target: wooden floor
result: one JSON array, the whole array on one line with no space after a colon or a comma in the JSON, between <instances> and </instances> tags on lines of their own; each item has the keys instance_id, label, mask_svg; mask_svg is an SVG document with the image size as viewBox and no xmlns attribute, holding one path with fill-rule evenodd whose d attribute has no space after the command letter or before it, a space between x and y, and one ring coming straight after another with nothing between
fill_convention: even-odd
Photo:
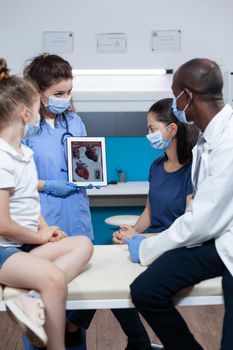
<instances>
[{"instance_id":1,"label":"wooden floor","mask_svg":"<svg viewBox=\"0 0 233 350\"><path fill-rule=\"evenodd\" d=\"M201 343L205 350L218 350L220 341L221 330L222 326L223 308L222 306L207 306L203 307L183 307L180 309L184 318L188 323L197 340ZM125 350L126 339L111 311L107 310L98 310L87 333L87 346L88 350ZM21 335L16 325L10 320L5 312L0 312L0 350L22 350ZM152 341L159 343L155 336L146 323L145 324Z\"/></svg>"}]
</instances>

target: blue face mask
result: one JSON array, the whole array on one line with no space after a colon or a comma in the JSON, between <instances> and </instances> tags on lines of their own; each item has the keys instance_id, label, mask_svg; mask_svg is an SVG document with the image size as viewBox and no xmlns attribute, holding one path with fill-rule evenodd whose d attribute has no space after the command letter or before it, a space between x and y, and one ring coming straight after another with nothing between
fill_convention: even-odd
<instances>
[{"instance_id":1,"label":"blue face mask","mask_svg":"<svg viewBox=\"0 0 233 350\"><path fill-rule=\"evenodd\" d=\"M40 129L40 116L39 112L36 116L36 122L35 124L27 123L25 126L24 131L23 138L28 138L26 137L34 136L39 133Z\"/></svg>"},{"instance_id":2,"label":"blue face mask","mask_svg":"<svg viewBox=\"0 0 233 350\"><path fill-rule=\"evenodd\" d=\"M193 121L189 122L190 121L187 121L185 110L188 108L189 104L189 102L184 109L184 110L181 111L177 109L177 101L180 96L185 92L183 90L177 97L176 99L174 96L172 104L172 109L173 113L176 117L181 123L192 124L193 124Z\"/></svg>"},{"instance_id":3,"label":"blue face mask","mask_svg":"<svg viewBox=\"0 0 233 350\"><path fill-rule=\"evenodd\" d=\"M153 148L157 150L161 150L166 151L166 149L170 146L172 141L172 137L171 136L168 140L164 140L163 137L163 133L169 126L162 131L159 130L147 135L146 136L150 143Z\"/></svg>"},{"instance_id":4,"label":"blue face mask","mask_svg":"<svg viewBox=\"0 0 233 350\"><path fill-rule=\"evenodd\" d=\"M49 103L45 104L45 108L50 112L57 115L61 114L64 112L68 109L70 105L70 101L71 97L65 98L60 98L53 96L49 96L45 95L48 97L48 102Z\"/></svg>"}]
</instances>

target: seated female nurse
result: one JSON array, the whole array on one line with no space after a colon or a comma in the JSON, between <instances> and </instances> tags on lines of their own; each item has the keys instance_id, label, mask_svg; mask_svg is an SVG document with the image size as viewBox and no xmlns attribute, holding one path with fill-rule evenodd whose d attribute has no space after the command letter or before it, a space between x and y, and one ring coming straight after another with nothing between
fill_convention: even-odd
<instances>
[{"instance_id":1,"label":"seated female nurse","mask_svg":"<svg viewBox=\"0 0 233 350\"><path fill-rule=\"evenodd\" d=\"M162 150L165 152L163 156L155 159L150 168L149 177L149 192L145 208L136 223L134 227L126 225L121 226L119 231L113 233L113 242L117 244L123 244L125 238L131 238L135 235L143 234L143 237L164 231L180 216L183 214L190 201L192 194L191 173L192 149L196 143L199 131L195 126L186 124L179 122L172 112L172 98L165 98L152 105L148 113L147 120L148 133L147 137L152 147L157 150Z\"/></svg>"}]
</instances>

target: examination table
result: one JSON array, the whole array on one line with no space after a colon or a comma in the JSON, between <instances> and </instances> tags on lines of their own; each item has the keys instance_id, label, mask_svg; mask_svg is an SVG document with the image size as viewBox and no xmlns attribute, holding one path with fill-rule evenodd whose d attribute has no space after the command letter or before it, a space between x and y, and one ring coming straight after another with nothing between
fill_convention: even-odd
<instances>
[{"instance_id":1,"label":"examination table","mask_svg":"<svg viewBox=\"0 0 233 350\"><path fill-rule=\"evenodd\" d=\"M95 245L93 256L83 272L69 284L67 303L67 309L97 309L126 308L133 307L130 297L130 293L129 286L136 277L146 269L146 267L131 262L127 245ZM175 298L175 303L180 306L189 305L207 305L222 304L223 300L221 282L221 278L219 277L204 281L194 286L181 291ZM15 288L6 287L1 289L1 301L5 298L9 298L23 291ZM4 311L4 303L0 302L1 310Z\"/></svg>"}]
</instances>

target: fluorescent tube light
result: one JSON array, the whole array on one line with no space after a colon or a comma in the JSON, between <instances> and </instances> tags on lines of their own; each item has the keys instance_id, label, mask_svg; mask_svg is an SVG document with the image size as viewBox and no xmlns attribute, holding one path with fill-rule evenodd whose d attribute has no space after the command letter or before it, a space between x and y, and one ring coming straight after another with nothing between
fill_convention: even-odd
<instances>
[{"instance_id":1,"label":"fluorescent tube light","mask_svg":"<svg viewBox=\"0 0 233 350\"><path fill-rule=\"evenodd\" d=\"M72 72L74 76L82 76L87 75L85 76L91 75L89 76L98 75L106 75L104 76L111 75L130 75L128 76L135 75L159 75L172 74L174 70L168 69L73 69Z\"/></svg>"}]
</instances>

